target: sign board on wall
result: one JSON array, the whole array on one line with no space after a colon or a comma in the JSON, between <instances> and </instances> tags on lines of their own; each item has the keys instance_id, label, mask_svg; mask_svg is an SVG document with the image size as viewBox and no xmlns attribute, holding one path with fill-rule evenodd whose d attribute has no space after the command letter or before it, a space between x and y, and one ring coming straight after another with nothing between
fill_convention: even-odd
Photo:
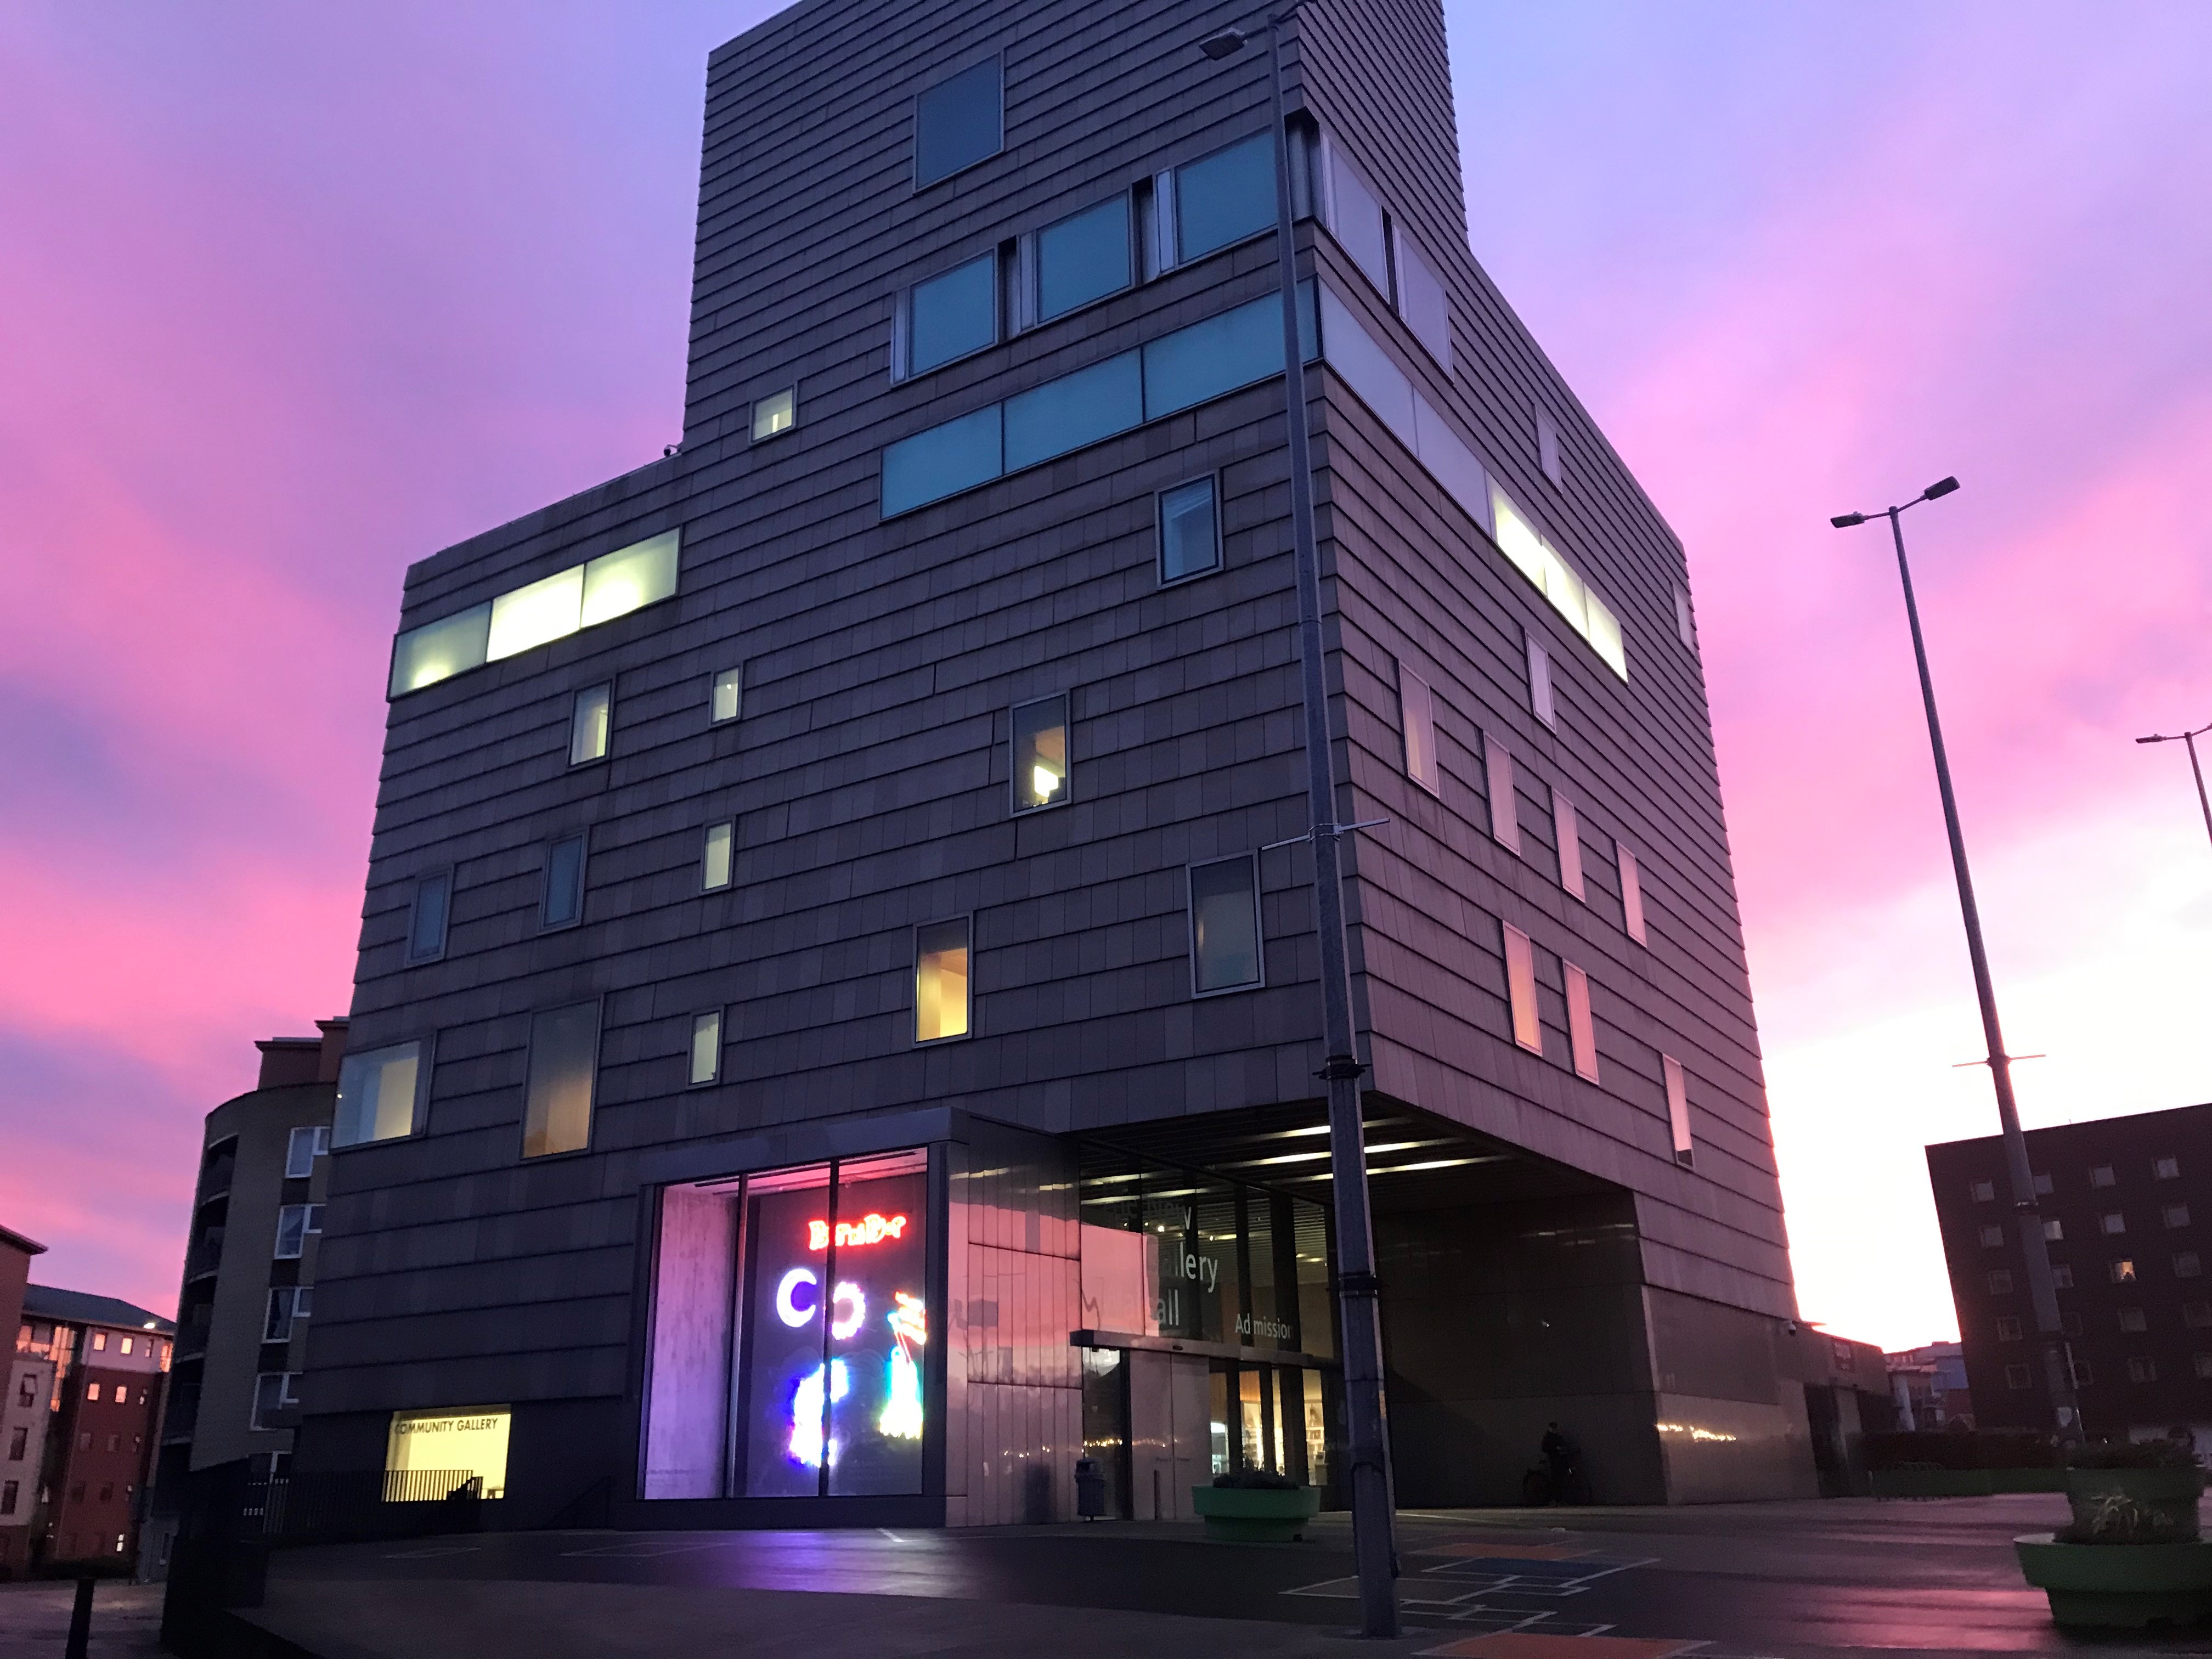
<instances>
[{"instance_id":1,"label":"sign board on wall","mask_svg":"<svg viewBox=\"0 0 2212 1659\"><path fill-rule=\"evenodd\" d=\"M404 1411L393 1413L388 1433L386 1474L412 1470L440 1470L480 1478L485 1498L503 1498L511 1418L510 1409L504 1406L459 1410Z\"/></svg>"}]
</instances>

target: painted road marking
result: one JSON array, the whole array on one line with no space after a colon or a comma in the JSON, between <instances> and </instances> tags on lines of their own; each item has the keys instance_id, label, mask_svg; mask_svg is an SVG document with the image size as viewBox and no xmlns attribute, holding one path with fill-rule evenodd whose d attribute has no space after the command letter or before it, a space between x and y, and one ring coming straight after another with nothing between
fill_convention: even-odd
<instances>
[{"instance_id":1,"label":"painted road marking","mask_svg":"<svg viewBox=\"0 0 2212 1659\"><path fill-rule=\"evenodd\" d=\"M1666 1659L1705 1644L1692 1641L1637 1638L1598 1635L1567 1635L1514 1631L1467 1637L1420 1651L1423 1656L1437 1656L1439 1659Z\"/></svg>"},{"instance_id":2,"label":"painted road marking","mask_svg":"<svg viewBox=\"0 0 2212 1659\"><path fill-rule=\"evenodd\" d=\"M388 1554L383 1559L419 1559L456 1555L477 1552L483 1547L472 1546L449 1546L446 1547L431 1547Z\"/></svg>"}]
</instances>

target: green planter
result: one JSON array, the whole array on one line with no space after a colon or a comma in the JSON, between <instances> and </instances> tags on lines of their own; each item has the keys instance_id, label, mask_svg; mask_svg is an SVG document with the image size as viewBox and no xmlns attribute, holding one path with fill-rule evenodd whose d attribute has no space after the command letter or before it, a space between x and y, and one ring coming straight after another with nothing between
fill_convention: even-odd
<instances>
[{"instance_id":1,"label":"green planter","mask_svg":"<svg viewBox=\"0 0 2212 1659\"><path fill-rule=\"evenodd\" d=\"M2063 1544L2045 1533L2017 1538L2014 1547L2028 1583L2045 1591L2054 1623L2069 1627L2141 1629L2158 1625L2188 1626L2212 1618L2212 1544L2203 1541L2144 1544ZM2074 1471L2077 1474L2107 1474L2112 1471Z\"/></svg>"},{"instance_id":2,"label":"green planter","mask_svg":"<svg viewBox=\"0 0 2212 1659\"><path fill-rule=\"evenodd\" d=\"M1321 1494L1317 1488L1304 1487L1289 1490L1245 1489L1201 1486L1193 1488L1193 1508L1204 1520L1206 1535L1218 1540L1244 1542L1288 1542L1302 1538L1304 1527L1318 1511Z\"/></svg>"},{"instance_id":3,"label":"green planter","mask_svg":"<svg viewBox=\"0 0 2212 1659\"><path fill-rule=\"evenodd\" d=\"M2198 1502L2204 1486L2204 1473L2199 1468L2073 1468L2067 1469L2065 1488L2074 1518L2069 1540L2100 1547L2116 1547L2195 1542L2199 1537Z\"/></svg>"}]
</instances>

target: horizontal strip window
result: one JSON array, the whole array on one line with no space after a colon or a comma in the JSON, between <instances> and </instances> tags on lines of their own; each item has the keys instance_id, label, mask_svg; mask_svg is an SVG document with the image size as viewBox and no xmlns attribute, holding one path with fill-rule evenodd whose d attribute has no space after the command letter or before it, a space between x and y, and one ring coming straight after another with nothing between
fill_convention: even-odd
<instances>
[{"instance_id":1,"label":"horizontal strip window","mask_svg":"<svg viewBox=\"0 0 2212 1659\"><path fill-rule=\"evenodd\" d=\"M1270 295L1016 396L903 439L884 450L881 478L881 517L895 517L1279 374L1283 369L1279 301ZM1301 331L1306 361L1315 358L1311 283L1300 286Z\"/></svg>"},{"instance_id":2,"label":"horizontal strip window","mask_svg":"<svg viewBox=\"0 0 2212 1659\"><path fill-rule=\"evenodd\" d=\"M1415 456L1461 507L1491 534L1501 550L1619 677L1628 678L1621 635L1614 615L1550 541L1536 532L1523 512L1490 479L1478 459L1344 303L1325 285L1319 295L1324 354L1332 368Z\"/></svg>"},{"instance_id":3,"label":"horizontal strip window","mask_svg":"<svg viewBox=\"0 0 2212 1659\"><path fill-rule=\"evenodd\" d=\"M401 633L395 641L387 696L392 699L667 599L676 592L680 532L672 531L549 576L448 617Z\"/></svg>"},{"instance_id":4,"label":"horizontal strip window","mask_svg":"<svg viewBox=\"0 0 2212 1659\"><path fill-rule=\"evenodd\" d=\"M1276 222L1276 170L1272 135L1264 131L1157 176L1156 187L1163 267L1184 264L1273 228Z\"/></svg>"}]
</instances>

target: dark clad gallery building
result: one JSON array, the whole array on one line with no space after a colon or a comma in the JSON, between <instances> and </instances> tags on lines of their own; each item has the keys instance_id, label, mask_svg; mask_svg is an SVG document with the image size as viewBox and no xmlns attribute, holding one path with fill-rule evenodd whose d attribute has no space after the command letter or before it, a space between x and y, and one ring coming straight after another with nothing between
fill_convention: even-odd
<instances>
[{"instance_id":1,"label":"dark clad gallery building","mask_svg":"<svg viewBox=\"0 0 2212 1659\"><path fill-rule=\"evenodd\" d=\"M1074 1459L1097 1456L1121 1513L1175 1517L1215 1471L1265 1466L1328 1486L1340 1474L1331 1230L1297 673L1265 54L1200 55L1236 8L1075 2L959 10L809 0L712 56L684 443L676 453L416 564L407 582L297 1440L300 1467L475 1473L514 1521L1002 1522L1068 1514ZM1549 1419L1577 1437L1600 1498L1674 1502L1813 1491L1804 1389L1788 1351L1795 1306L1701 670L1679 544L1468 252L1442 17L1430 0L1314 0L1291 29L1295 194L1341 821L1358 823L1347 889L1400 1500L1425 1504L1512 1498Z\"/></svg>"}]
</instances>

